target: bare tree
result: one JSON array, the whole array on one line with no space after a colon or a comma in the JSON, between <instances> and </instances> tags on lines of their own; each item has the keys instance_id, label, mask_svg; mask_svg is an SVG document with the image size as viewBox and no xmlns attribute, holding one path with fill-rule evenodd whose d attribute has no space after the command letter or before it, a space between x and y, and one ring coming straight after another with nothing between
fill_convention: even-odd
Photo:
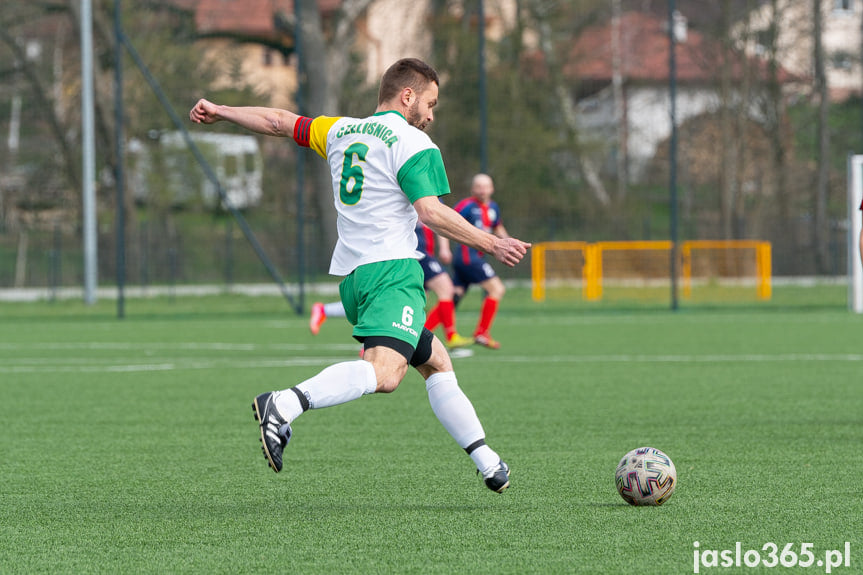
<instances>
[{"instance_id":1,"label":"bare tree","mask_svg":"<svg viewBox=\"0 0 863 575\"><path fill-rule=\"evenodd\" d=\"M0 43L4 44L12 55L15 70L24 80L31 95L48 126L58 148L64 170L71 186L76 188L80 181L80 171L74 149L67 135L69 128L56 113L57 108L54 104L53 97L52 82L44 77L38 63L27 57L25 45L21 37L16 36L15 30L26 25L30 25L43 16L43 8L21 2L9 1L0 5Z\"/></svg>"},{"instance_id":2,"label":"bare tree","mask_svg":"<svg viewBox=\"0 0 863 575\"><path fill-rule=\"evenodd\" d=\"M735 150L737 141L733 132L733 110L732 77L734 65L733 50L730 33L730 8L728 0L723 0L721 4L720 19L720 32L722 51L720 55L719 86L720 106L720 129L721 137L720 150L719 199L721 230L723 238L728 239L732 237L734 200L736 192L737 173L738 169Z\"/></svg>"},{"instance_id":3,"label":"bare tree","mask_svg":"<svg viewBox=\"0 0 863 575\"><path fill-rule=\"evenodd\" d=\"M60 160L55 169L42 171L61 174L62 186L74 205L78 205L81 177L79 136L80 132L80 55L79 50L80 14L80 0L62 0L35 2L8 0L0 4L0 45L5 46L13 55L18 73L26 85L31 107L37 107L40 120L48 127L48 136L36 134L29 137L44 138L43 150L56 146ZM116 162L114 140L114 35L110 0L99 0L94 3L93 17L95 92L95 118L97 145L100 162L112 172ZM191 48L187 46L177 48L165 42L165 26L158 11L149 10L149 21L139 21L141 33L163 57L149 59L150 70L164 83L180 86L188 92L194 89L195 82L190 82L189 70L194 68L179 60L178 53L190 61L199 62ZM127 83L135 90L126 90L127 102L125 114L131 129L145 130L164 126L165 117L140 75L126 74ZM39 34L38 39L44 43L65 41L57 45L59 62L50 69L26 57L24 39L29 34ZM50 32L55 28L68 31L59 38ZM43 153L49 162L54 154ZM161 13L168 18L173 17L167 10ZM140 105L145 101L150 103L146 110Z\"/></svg>"},{"instance_id":4,"label":"bare tree","mask_svg":"<svg viewBox=\"0 0 863 575\"><path fill-rule=\"evenodd\" d=\"M829 269L829 261L828 241L829 233L827 217L827 198L829 178L829 151L830 139L828 122L829 106L829 99L823 42L823 25L822 0L812 0L813 18L813 56L816 96L818 100L817 133L817 168L813 199L814 209L813 228L816 268L820 273L826 273Z\"/></svg>"},{"instance_id":5,"label":"bare tree","mask_svg":"<svg viewBox=\"0 0 863 575\"><path fill-rule=\"evenodd\" d=\"M622 201L627 195L628 183L628 172L626 159L627 139L627 131L623 87L621 23L622 15L621 0L613 0L612 5L612 26L611 39L612 61L612 90L614 106L615 125L617 142L617 151L615 155L617 183L617 198Z\"/></svg>"},{"instance_id":6,"label":"bare tree","mask_svg":"<svg viewBox=\"0 0 863 575\"><path fill-rule=\"evenodd\" d=\"M342 87L350 64L349 53L355 42L357 20L365 15L373 0L344 0L329 27L330 34L325 31L317 0L298 0L301 10L301 31L304 50L306 77L301 79L306 85L305 100L309 103L306 111L311 117L323 114L334 115L339 113L338 107L342 97ZM337 214L332 199L331 177L328 164L317 161L311 165L312 197L322 222L321 230L326 246L335 246L337 234L336 220Z\"/></svg>"},{"instance_id":7,"label":"bare tree","mask_svg":"<svg viewBox=\"0 0 863 575\"><path fill-rule=\"evenodd\" d=\"M747 126L750 120L750 103L754 98L752 68L751 61L742 53L734 51L734 55L741 63L739 94L735 107L736 111L734 128L736 137L736 178L734 184L734 193L732 207L732 238L744 238L745 203L744 184L750 170L751 158ZM742 34L748 43L751 33L749 22L747 18L743 23Z\"/></svg>"},{"instance_id":8,"label":"bare tree","mask_svg":"<svg viewBox=\"0 0 863 575\"><path fill-rule=\"evenodd\" d=\"M796 236L791 232L788 224L791 220L791 196L788 177L786 143L788 139L784 125L785 105L780 79L779 50L780 26L784 19L782 0L771 0L770 19L764 44L767 58L766 99L763 110L766 121L766 129L771 145L771 163L774 185L774 196L776 200L778 221L785 223L779 226L776 233L781 234L781 242L791 246L796 240Z\"/></svg>"},{"instance_id":9,"label":"bare tree","mask_svg":"<svg viewBox=\"0 0 863 575\"><path fill-rule=\"evenodd\" d=\"M604 206L610 205L611 199L601 179L597 168L586 154L579 153L580 143L580 138L574 98L564 81L559 60L553 39L552 23L554 3L543 0L527 0L527 7L533 18L539 35L539 43L553 86L555 97L559 103L563 129L567 140L576 154L579 168L586 183L598 202Z\"/></svg>"}]
</instances>

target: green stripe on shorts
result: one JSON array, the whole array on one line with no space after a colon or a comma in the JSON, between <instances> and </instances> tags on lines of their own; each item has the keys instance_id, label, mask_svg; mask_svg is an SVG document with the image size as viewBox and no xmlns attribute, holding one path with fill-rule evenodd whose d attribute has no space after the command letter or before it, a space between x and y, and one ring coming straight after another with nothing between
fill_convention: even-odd
<instances>
[{"instance_id":1,"label":"green stripe on shorts","mask_svg":"<svg viewBox=\"0 0 863 575\"><path fill-rule=\"evenodd\" d=\"M426 297L423 285L423 271L416 259L400 259L366 264L358 267L340 283L340 292L347 318L354 326L353 335L358 338L374 336L389 336L406 342L416 348L425 320Z\"/></svg>"}]
</instances>

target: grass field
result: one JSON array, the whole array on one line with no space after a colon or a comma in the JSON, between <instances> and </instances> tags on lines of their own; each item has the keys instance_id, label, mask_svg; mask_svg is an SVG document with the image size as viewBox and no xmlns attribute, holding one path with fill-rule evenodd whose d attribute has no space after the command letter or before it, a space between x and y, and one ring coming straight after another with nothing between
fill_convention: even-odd
<instances>
[{"instance_id":1,"label":"grass field","mask_svg":"<svg viewBox=\"0 0 863 575\"><path fill-rule=\"evenodd\" d=\"M77 302L0 305L0 573L639 573L693 573L695 551L758 550L769 565L769 542L800 553L802 544L811 544L812 567L710 567L709 552L700 573L825 573L830 549L844 552L833 573L863 573L863 319L843 310L842 291L789 293L777 288L772 304L683 308L677 312L636 305L532 304L525 293L512 292L502 305L494 331L504 348L454 360L462 387L473 401L492 444L512 466L512 487L501 496L484 489L469 460L433 418L420 377L411 372L397 392L307 414L297 420L283 473L274 475L261 456L250 403L256 393L290 386L337 361L357 358L346 323L331 319L317 338L309 336L305 317L292 316L280 298L220 297L128 302L126 319L116 320L109 300L87 309ZM664 450L675 462L680 482L672 499L660 508L629 508L614 490L614 468L625 451L647 444ZM458 320L465 333L476 319L477 300L468 300Z\"/></svg>"}]
</instances>

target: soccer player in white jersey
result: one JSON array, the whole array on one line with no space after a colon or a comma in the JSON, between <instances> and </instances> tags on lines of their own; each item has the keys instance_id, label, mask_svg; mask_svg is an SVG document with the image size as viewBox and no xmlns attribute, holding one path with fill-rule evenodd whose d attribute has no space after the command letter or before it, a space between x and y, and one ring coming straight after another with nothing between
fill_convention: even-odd
<instances>
[{"instance_id":1,"label":"soccer player in white jersey","mask_svg":"<svg viewBox=\"0 0 863 575\"><path fill-rule=\"evenodd\" d=\"M305 411L338 405L372 393L394 392L412 364L425 379L430 405L443 426L472 459L488 488L499 493L509 487L509 466L486 444L484 431L472 405L459 386L445 345L423 326L425 301L422 270L417 260L415 226L417 218L443 236L486 252L510 267L521 261L531 244L512 238L500 238L476 228L437 198L450 191L440 151L423 131L434 119L433 109L438 101L439 79L435 69L419 59L403 59L390 66L381 80L377 110L368 118L328 117L306 118L286 110L257 107L234 107L218 105L201 98L189 113L193 122L209 124L224 120L261 134L294 138L297 144L310 147L330 163L335 207L338 211L338 241L331 260L330 273L342 277L340 295L355 338L365 346L363 359L338 363L287 390L262 393L253 400L253 409L260 426L262 449L272 470L282 470L283 452L293 434L291 423Z\"/></svg>"}]
</instances>

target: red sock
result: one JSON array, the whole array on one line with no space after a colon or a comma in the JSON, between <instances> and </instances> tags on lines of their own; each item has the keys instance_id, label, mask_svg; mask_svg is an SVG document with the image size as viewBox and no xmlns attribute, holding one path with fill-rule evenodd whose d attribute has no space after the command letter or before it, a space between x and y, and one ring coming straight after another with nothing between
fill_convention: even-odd
<instances>
[{"instance_id":1,"label":"red sock","mask_svg":"<svg viewBox=\"0 0 863 575\"><path fill-rule=\"evenodd\" d=\"M476 330L475 335L484 334L488 333L494 320L498 306L498 301L489 297L486 297L483 302L480 318Z\"/></svg>"},{"instance_id":2,"label":"red sock","mask_svg":"<svg viewBox=\"0 0 863 575\"><path fill-rule=\"evenodd\" d=\"M440 304L436 306L430 311L427 317L424 327L432 331L441 323L441 315L439 310Z\"/></svg>"},{"instance_id":3,"label":"red sock","mask_svg":"<svg viewBox=\"0 0 863 575\"><path fill-rule=\"evenodd\" d=\"M438 310L438 316L443 325L445 334L448 339L456 333L455 323L454 302L450 300L451 301L440 301L436 309Z\"/></svg>"}]
</instances>

